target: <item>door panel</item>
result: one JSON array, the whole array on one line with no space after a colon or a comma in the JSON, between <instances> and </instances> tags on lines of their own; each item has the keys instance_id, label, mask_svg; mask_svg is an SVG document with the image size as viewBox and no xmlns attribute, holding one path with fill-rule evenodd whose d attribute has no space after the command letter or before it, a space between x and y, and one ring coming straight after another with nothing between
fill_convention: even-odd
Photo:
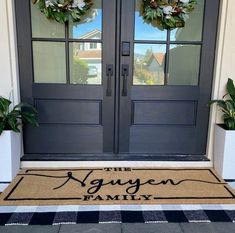
<instances>
[{"instance_id":1,"label":"door panel","mask_svg":"<svg viewBox=\"0 0 235 233\"><path fill-rule=\"evenodd\" d=\"M47 124L51 123L60 124L74 124L95 125L101 125L101 102L97 101L98 102L83 100L79 101L75 100L36 100L35 104L37 109L39 113L39 124Z\"/></svg>"},{"instance_id":2,"label":"door panel","mask_svg":"<svg viewBox=\"0 0 235 233\"><path fill-rule=\"evenodd\" d=\"M195 121L196 103L192 101L133 101L133 114L131 114L135 117L131 120L133 125L170 125L194 125Z\"/></svg>"},{"instance_id":3,"label":"door panel","mask_svg":"<svg viewBox=\"0 0 235 233\"><path fill-rule=\"evenodd\" d=\"M162 125L154 126L131 126L130 135L130 151L134 153L146 153L164 155L180 155L184 154L187 155L194 154L197 148L194 140L191 138L196 136L196 127L171 125L172 126Z\"/></svg>"},{"instance_id":4,"label":"door panel","mask_svg":"<svg viewBox=\"0 0 235 233\"><path fill-rule=\"evenodd\" d=\"M103 153L103 139L102 141L103 130L101 126L97 125L90 126L74 124L48 124L42 123L38 129L32 128L27 128L25 131L25 136L29 135L25 141L24 146L28 153L33 154L71 154L82 153Z\"/></svg>"},{"instance_id":5,"label":"door panel","mask_svg":"<svg viewBox=\"0 0 235 233\"><path fill-rule=\"evenodd\" d=\"M108 153L113 153L114 139L114 108L115 72L107 77L106 70L106 64L115 64L115 27L116 21L115 17L116 5L114 0L96 0L91 13L89 22L83 22L76 24L71 22L67 24L63 25L45 19L45 15L41 14L34 4L33 6L30 0L24 0L22 1L15 1L16 6L17 30L19 45L19 55L21 86L21 94L22 100L34 104L39 113L40 128L24 127L24 149L26 154L49 154ZM110 95L107 95L107 88L109 88ZM32 18L32 28L30 22Z\"/></svg>"},{"instance_id":6,"label":"door panel","mask_svg":"<svg viewBox=\"0 0 235 233\"><path fill-rule=\"evenodd\" d=\"M122 2L122 10L124 18L122 26L121 41L130 41L132 50L131 56L127 57L121 57L121 64L128 64L130 68L128 80L128 85L127 96L123 96L120 92L120 153L141 153L167 155L206 155L206 149L209 109L207 105L210 98L211 88L213 76L213 64L219 1L209 0L200 0L197 7L190 17L185 28L171 31L161 31L149 25L143 25L143 19L138 16L138 11L141 0L127 0ZM135 31L126 29L135 25ZM127 21L129 25L125 26ZM204 28L202 23L204 20ZM194 33L191 31L195 29Z\"/></svg>"}]
</instances>

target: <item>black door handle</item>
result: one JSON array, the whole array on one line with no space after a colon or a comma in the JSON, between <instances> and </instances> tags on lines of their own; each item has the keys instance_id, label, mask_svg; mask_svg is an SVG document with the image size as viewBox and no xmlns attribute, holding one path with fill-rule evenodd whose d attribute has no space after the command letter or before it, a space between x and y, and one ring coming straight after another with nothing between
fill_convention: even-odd
<instances>
[{"instance_id":1,"label":"black door handle","mask_svg":"<svg viewBox=\"0 0 235 233\"><path fill-rule=\"evenodd\" d=\"M111 78L113 75L113 65L111 64L107 64L106 67L107 82L106 95L107 96L111 96L112 94L112 85Z\"/></svg>"},{"instance_id":2,"label":"black door handle","mask_svg":"<svg viewBox=\"0 0 235 233\"><path fill-rule=\"evenodd\" d=\"M129 73L129 65L125 64L123 64L122 67L123 84L122 92L122 96L127 96L127 80Z\"/></svg>"}]
</instances>

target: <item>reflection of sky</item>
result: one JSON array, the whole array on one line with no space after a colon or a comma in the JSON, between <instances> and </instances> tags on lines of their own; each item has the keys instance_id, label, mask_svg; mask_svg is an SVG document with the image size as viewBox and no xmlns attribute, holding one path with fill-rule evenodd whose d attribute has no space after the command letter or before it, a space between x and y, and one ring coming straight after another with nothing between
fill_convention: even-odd
<instances>
[{"instance_id":1,"label":"reflection of sky","mask_svg":"<svg viewBox=\"0 0 235 233\"><path fill-rule=\"evenodd\" d=\"M73 38L78 38L89 32L90 32L95 29L99 29L101 32L102 24L102 12L99 8L98 10L98 14L93 21L87 23L79 24L75 25L77 26L73 26Z\"/></svg>"},{"instance_id":2,"label":"reflection of sky","mask_svg":"<svg viewBox=\"0 0 235 233\"><path fill-rule=\"evenodd\" d=\"M135 14L135 39L138 40L166 40L167 32L166 30L162 31L156 28L157 27L152 27L150 24L144 23L142 16L140 16L138 10Z\"/></svg>"},{"instance_id":3,"label":"reflection of sky","mask_svg":"<svg viewBox=\"0 0 235 233\"><path fill-rule=\"evenodd\" d=\"M166 51L166 45L160 44L159 45L155 44L135 44L135 48L134 50L135 54L140 55L145 55L145 54L147 50L151 50L155 53L165 53Z\"/></svg>"},{"instance_id":4,"label":"reflection of sky","mask_svg":"<svg viewBox=\"0 0 235 233\"><path fill-rule=\"evenodd\" d=\"M176 37L177 39L176 35L178 31L179 30L181 29L175 29L171 31L171 33L170 37L171 41L176 41L177 40Z\"/></svg>"},{"instance_id":5,"label":"reflection of sky","mask_svg":"<svg viewBox=\"0 0 235 233\"><path fill-rule=\"evenodd\" d=\"M165 41L167 37L167 30L162 31L157 28L152 26L152 25L145 23L144 22L142 16L140 16L138 10L135 14L135 40L158 40ZM174 41L176 40L176 36L178 29L175 29L171 31L171 40Z\"/></svg>"},{"instance_id":6,"label":"reflection of sky","mask_svg":"<svg viewBox=\"0 0 235 233\"><path fill-rule=\"evenodd\" d=\"M143 17L139 16L139 12L135 12L135 21L136 19L135 26L135 39L138 40L166 40L166 30L162 31L155 28L150 25L143 22ZM95 29L103 30L102 29L102 10L98 8L98 14L93 21L87 23L79 24L75 25L77 26L73 26L73 38L78 38L91 31Z\"/></svg>"}]
</instances>

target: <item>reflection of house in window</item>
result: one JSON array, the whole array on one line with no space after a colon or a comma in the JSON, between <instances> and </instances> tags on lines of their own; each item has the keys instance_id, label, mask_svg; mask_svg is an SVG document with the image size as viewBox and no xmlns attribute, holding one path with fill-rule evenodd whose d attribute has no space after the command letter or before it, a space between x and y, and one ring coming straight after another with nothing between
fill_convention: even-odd
<instances>
[{"instance_id":1,"label":"reflection of house in window","mask_svg":"<svg viewBox=\"0 0 235 233\"><path fill-rule=\"evenodd\" d=\"M146 65L146 69L152 73L153 77L153 81L155 85L163 85L164 83L164 65L165 53L152 53Z\"/></svg>"},{"instance_id":2,"label":"reflection of house in window","mask_svg":"<svg viewBox=\"0 0 235 233\"><path fill-rule=\"evenodd\" d=\"M148 49L150 50L146 50L145 54L135 54L134 67L134 77L133 81L135 85L164 85L164 71L165 57L165 53L154 53L152 49Z\"/></svg>"},{"instance_id":3,"label":"reflection of house in window","mask_svg":"<svg viewBox=\"0 0 235 233\"><path fill-rule=\"evenodd\" d=\"M101 31L97 29L93 30L92 31L85 34L78 38L84 40L85 42L87 38L89 40L95 40L91 42L88 42L78 43L78 48L76 49L81 50L101 50L101 43L97 43L94 41L101 38Z\"/></svg>"},{"instance_id":4,"label":"reflection of house in window","mask_svg":"<svg viewBox=\"0 0 235 233\"><path fill-rule=\"evenodd\" d=\"M158 71L162 69L162 65L164 60L165 54L163 53L152 53L152 55L151 55L147 64L148 70L154 72Z\"/></svg>"},{"instance_id":5,"label":"reflection of house in window","mask_svg":"<svg viewBox=\"0 0 235 233\"><path fill-rule=\"evenodd\" d=\"M97 49L97 43L90 43L90 49Z\"/></svg>"},{"instance_id":6,"label":"reflection of house in window","mask_svg":"<svg viewBox=\"0 0 235 233\"><path fill-rule=\"evenodd\" d=\"M78 46L78 50L84 50L84 43L79 43Z\"/></svg>"},{"instance_id":7,"label":"reflection of house in window","mask_svg":"<svg viewBox=\"0 0 235 233\"><path fill-rule=\"evenodd\" d=\"M98 42L96 42L96 40L101 38L101 31L96 29L92 31L85 34L78 38L84 40L84 42L76 43L73 44L74 48L74 58L77 58L83 61L87 64L88 68L88 76L93 76L99 78L101 78L101 74L102 70L101 66L102 62L101 63L102 55L102 44ZM90 40L88 41L85 40Z\"/></svg>"}]
</instances>

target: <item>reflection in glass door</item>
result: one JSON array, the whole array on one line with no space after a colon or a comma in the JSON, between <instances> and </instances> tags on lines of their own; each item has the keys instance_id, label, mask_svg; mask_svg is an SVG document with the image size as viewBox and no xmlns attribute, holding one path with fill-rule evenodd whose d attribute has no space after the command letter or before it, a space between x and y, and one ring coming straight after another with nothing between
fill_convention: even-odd
<instances>
[{"instance_id":1,"label":"reflection in glass door","mask_svg":"<svg viewBox=\"0 0 235 233\"><path fill-rule=\"evenodd\" d=\"M204 12L204 0L198 0L196 8L190 15L189 19L188 19L184 28L175 29L171 31L164 30L160 30L152 25L145 23L140 13L141 9L142 0L135 0L135 29L134 36L135 40L134 49L134 76L133 85L198 85L200 56L201 54L202 36Z\"/></svg>"},{"instance_id":2,"label":"reflection in glass door","mask_svg":"<svg viewBox=\"0 0 235 233\"><path fill-rule=\"evenodd\" d=\"M97 0L89 12L78 24L71 21L66 25L60 24L56 22L47 20L43 14L39 11L35 5L31 3L32 38L33 40L34 72L35 83L52 83L89 84L102 85L102 7L101 0Z\"/></svg>"}]
</instances>

